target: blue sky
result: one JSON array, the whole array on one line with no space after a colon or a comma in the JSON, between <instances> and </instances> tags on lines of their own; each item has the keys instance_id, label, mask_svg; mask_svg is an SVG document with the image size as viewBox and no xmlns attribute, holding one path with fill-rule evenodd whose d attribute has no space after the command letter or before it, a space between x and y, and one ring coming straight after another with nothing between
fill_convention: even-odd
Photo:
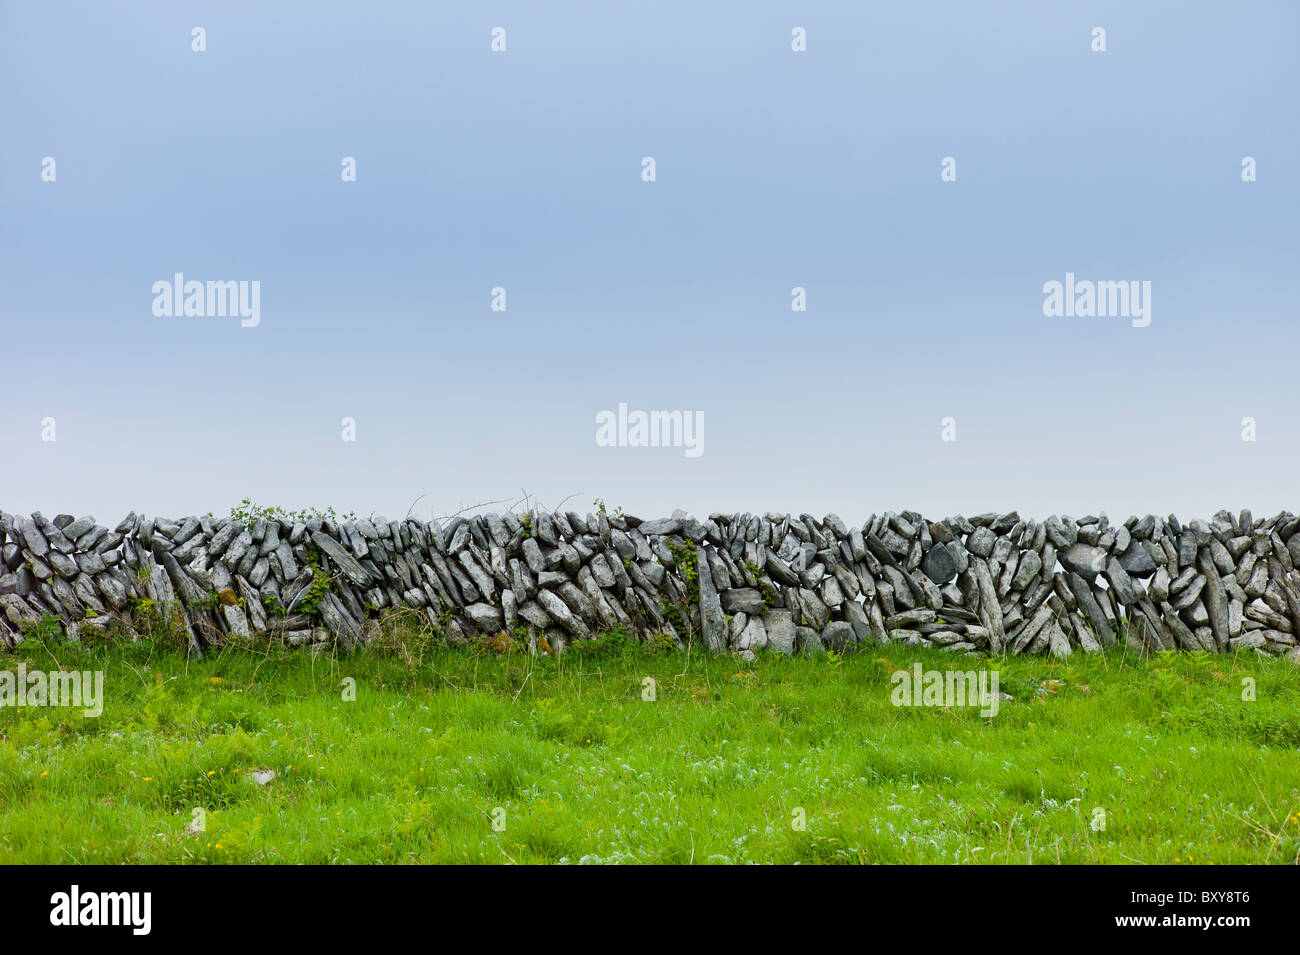
<instances>
[{"instance_id":1,"label":"blue sky","mask_svg":"<svg viewBox=\"0 0 1300 955\"><path fill-rule=\"evenodd\" d=\"M932 517L986 511L1210 514L1221 507L1295 511L1300 435L1296 421L1298 64L1289 47L1300 13L1287 3L562 4L138 3L0 4L0 369L0 508L93 514L222 512L239 499L382 514L436 516L474 502L521 497L587 511L596 497L647 517L674 509L837 512L848 520L911 507ZM1082 278L1152 282L1152 321L1044 317L1042 285L1070 271ZM154 316L151 286L178 271L193 279L260 281L262 322ZM705 450L597 447L596 414L619 406L702 412ZM1259 181L1241 182L1241 157L1256 157ZM807 288L808 311L790 311L791 287ZM942 157L957 158L957 182L940 182ZM356 157L357 182L340 181L341 157ZM1107 29L1107 52L1090 51L1093 27ZM507 289L508 311L489 309L494 286ZM789 49L794 26L807 29L807 52ZM655 157L657 181L641 181L641 157ZM507 52L490 51L495 26L507 29ZM192 27L206 28L207 51L191 51ZM341 441L341 418L356 418L356 442ZM941 441L940 420L955 417L957 441ZM1257 441L1240 440L1245 416L1256 419ZM57 160L56 182L40 179L45 156ZM57 440L42 441L43 418L55 418Z\"/></svg>"}]
</instances>

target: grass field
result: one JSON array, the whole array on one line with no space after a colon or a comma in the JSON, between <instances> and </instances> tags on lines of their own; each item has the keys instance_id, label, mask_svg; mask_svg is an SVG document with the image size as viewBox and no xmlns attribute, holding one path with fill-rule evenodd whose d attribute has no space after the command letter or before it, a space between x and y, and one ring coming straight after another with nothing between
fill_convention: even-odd
<instances>
[{"instance_id":1,"label":"grass field","mask_svg":"<svg viewBox=\"0 0 1300 955\"><path fill-rule=\"evenodd\" d=\"M1078 655L1064 662L1017 658L994 662L1006 700L992 719L969 707L895 707L890 675L919 661L927 668L979 668L982 660L875 646L839 657L743 660L661 651L612 636L555 659L400 641L346 657L266 647L229 649L196 662L154 644L74 646L28 640L0 668L104 670L105 711L96 719L62 707L0 709L0 861L41 863L221 862L581 862L1296 863L1300 855L1300 668L1260 657ZM1254 680L1254 701L1243 700L1243 678ZM655 680L655 700L643 700L646 677Z\"/></svg>"}]
</instances>

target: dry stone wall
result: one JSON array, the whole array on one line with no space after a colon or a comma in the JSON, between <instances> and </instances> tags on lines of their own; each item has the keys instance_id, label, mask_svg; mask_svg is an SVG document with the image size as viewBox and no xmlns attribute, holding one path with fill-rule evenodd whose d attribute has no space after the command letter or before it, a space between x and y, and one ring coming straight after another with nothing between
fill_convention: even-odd
<instances>
[{"instance_id":1,"label":"dry stone wall","mask_svg":"<svg viewBox=\"0 0 1300 955\"><path fill-rule=\"evenodd\" d=\"M509 630L554 648L610 630L698 641L711 651L794 653L896 641L962 652L1054 654L1098 651L1122 641L1132 649L1285 654L1300 663L1300 518L1286 512L1267 519L1221 511L1208 522L1146 516L1112 526L1105 515L1037 521L1012 512L928 522L915 512L876 514L857 527L835 516L725 514L645 520L623 514L536 511L459 517L443 522L360 520L355 521L145 517L132 513L110 530L89 517L0 514L0 641L12 648L30 625L55 616L73 637L88 624L131 626L142 610L172 615L185 628L193 652L234 639L273 639L290 644L363 643L393 610L416 615L454 643Z\"/></svg>"}]
</instances>

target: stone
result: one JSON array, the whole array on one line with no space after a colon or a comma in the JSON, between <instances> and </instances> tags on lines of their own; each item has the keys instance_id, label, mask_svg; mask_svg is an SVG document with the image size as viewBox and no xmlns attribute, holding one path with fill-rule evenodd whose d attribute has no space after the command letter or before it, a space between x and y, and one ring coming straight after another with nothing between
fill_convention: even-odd
<instances>
[{"instance_id":1,"label":"stone","mask_svg":"<svg viewBox=\"0 0 1300 955\"><path fill-rule=\"evenodd\" d=\"M758 650L767 646L768 640L764 618L754 617L748 620L735 644L736 648L742 651L749 651Z\"/></svg>"},{"instance_id":2,"label":"stone","mask_svg":"<svg viewBox=\"0 0 1300 955\"><path fill-rule=\"evenodd\" d=\"M37 557L43 557L50 552L49 542L39 529L34 521L26 518L19 518L20 523L17 528L26 546L26 550L31 554Z\"/></svg>"},{"instance_id":3,"label":"stone","mask_svg":"<svg viewBox=\"0 0 1300 955\"><path fill-rule=\"evenodd\" d=\"M796 647L799 653L806 657L815 657L824 656L825 648L816 630L802 626L796 628Z\"/></svg>"},{"instance_id":4,"label":"stone","mask_svg":"<svg viewBox=\"0 0 1300 955\"><path fill-rule=\"evenodd\" d=\"M1230 639L1228 605L1227 596L1212 555L1212 549L1202 549L1198 559L1198 564L1206 581L1203 600L1208 614L1210 626L1216 643L1220 649L1228 646Z\"/></svg>"},{"instance_id":5,"label":"stone","mask_svg":"<svg viewBox=\"0 0 1300 955\"><path fill-rule=\"evenodd\" d=\"M221 606L221 612L225 620L229 632L232 637L246 639L250 637L250 632L247 618L242 607L234 603Z\"/></svg>"},{"instance_id":6,"label":"stone","mask_svg":"<svg viewBox=\"0 0 1300 955\"><path fill-rule=\"evenodd\" d=\"M710 652L720 652L726 649L727 641L727 630L725 618L719 596L710 572L699 572L697 576L699 591L699 605L702 635L705 646ZM697 568L708 568L708 559L705 549L701 546L696 549Z\"/></svg>"},{"instance_id":7,"label":"stone","mask_svg":"<svg viewBox=\"0 0 1300 955\"><path fill-rule=\"evenodd\" d=\"M938 616L934 610L926 608L922 608L902 612L889 616L885 621L886 629L891 630L906 628L914 628L922 625L934 623Z\"/></svg>"},{"instance_id":8,"label":"stone","mask_svg":"<svg viewBox=\"0 0 1300 955\"><path fill-rule=\"evenodd\" d=\"M362 587L370 586L372 577L351 554L346 551L336 540L319 531L311 534L311 539L320 551L336 564L343 573L355 584ZM230 566L229 553L226 557L227 566ZM241 539L247 535L241 535Z\"/></svg>"},{"instance_id":9,"label":"stone","mask_svg":"<svg viewBox=\"0 0 1300 955\"><path fill-rule=\"evenodd\" d=\"M553 621L543 608L535 601L527 601L520 604L518 610L519 617L538 629L545 630L553 626ZM569 611L565 607L566 614Z\"/></svg>"},{"instance_id":10,"label":"stone","mask_svg":"<svg viewBox=\"0 0 1300 955\"><path fill-rule=\"evenodd\" d=\"M494 633L501 630L503 625L503 614L501 610L491 604L479 602L470 605L465 608L465 614L478 629L485 633Z\"/></svg>"},{"instance_id":11,"label":"stone","mask_svg":"<svg viewBox=\"0 0 1300 955\"><path fill-rule=\"evenodd\" d=\"M1249 631L1240 637L1229 639L1228 648L1234 652L1262 648L1266 645L1267 641L1262 631Z\"/></svg>"},{"instance_id":12,"label":"stone","mask_svg":"<svg viewBox=\"0 0 1300 955\"><path fill-rule=\"evenodd\" d=\"M540 547L534 538L525 538L521 544L521 552L525 562L532 573L539 574L548 568Z\"/></svg>"},{"instance_id":13,"label":"stone","mask_svg":"<svg viewBox=\"0 0 1300 955\"><path fill-rule=\"evenodd\" d=\"M1042 559L1035 550L1026 550L1021 558L1016 571L1011 580L1010 587L1011 591L1023 591L1031 582L1035 580L1042 569Z\"/></svg>"},{"instance_id":14,"label":"stone","mask_svg":"<svg viewBox=\"0 0 1300 955\"><path fill-rule=\"evenodd\" d=\"M807 588L799 588L798 593L800 606L807 625L820 632L829 622L831 615L830 610L815 592Z\"/></svg>"},{"instance_id":15,"label":"stone","mask_svg":"<svg viewBox=\"0 0 1300 955\"><path fill-rule=\"evenodd\" d=\"M661 519L642 522L637 529L644 535L650 536L682 534L683 524L680 519Z\"/></svg>"},{"instance_id":16,"label":"stone","mask_svg":"<svg viewBox=\"0 0 1300 955\"><path fill-rule=\"evenodd\" d=\"M824 647L837 652L841 652L849 645L856 642L856 635L851 625L845 621L832 621L825 626L820 635L821 642Z\"/></svg>"},{"instance_id":17,"label":"stone","mask_svg":"<svg viewBox=\"0 0 1300 955\"><path fill-rule=\"evenodd\" d=\"M1049 654L1054 658L1068 658L1071 654L1071 648L1067 637L1057 623L1053 621L1048 627Z\"/></svg>"},{"instance_id":18,"label":"stone","mask_svg":"<svg viewBox=\"0 0 1300 955\"><path fill-rule=\"evenodd\" d=\"M921 561L920 568L925 575L937 585L943 585L954 579L958 573L957 563L948 547L943 544L936 544L927 551Z\"/></svg>"},{"instance_id":19,"label":"stone","mask_svg":"<svg viewBox=\"0 0 1300 955\"><path fill-rule=\"evenodd\" d=\"M1137 602L1138 598L1136 586L1117 558L1111 557L1106 565L1105 576L1120 603L1125 606L1129 606Z\"/></svg>"},{"instance_id":20,"label":"stone","mask_svg":"<svg viewBox=\"0 0 1300 955\"><path fill-rule=\"evenodd\" d=\"M990 651L996 654L1001 654L1006 644L1006 638L1002 613L990 572L983 560L972 561L980 601L978 614L982 625L989 631Z\"/></svg>"},{"instance_id":21,"label":"stone","mask_svg":"<svg viewBox=\"0 0 1300 955\"><path fill-rule=\"evenodd\" d=\"M597 584L602 588L609 588L615 585L615 575L605 558L603 554L596 554L588 565ZM705 569L709 566L707 562L701 566Z\"/></svg>"},{"instance_id":22,"label":"stone","mask_svg":"<svg viewBox=\"0 0 1300 955\"><path fill-rule=\"evenodd\" d=\"M456 644L471 632L525 626L548 631L558 648L564 634L584 638L595 628L678 634L661 612L670 604L686 611L679 622L701 633L711 650L729 646L744 657L767 645L782 653L868 642L918 646L1063 656L1077 647L1091 653L1114 641L1119 627L1134 649L1229 650L1231 641L1259 653L1290 653L1300 632L1300 518L1287 513L1262 521L1220 510L1210 522L1136 517L1112 526L1105 515L1025 521L1010 511L930 523L913 511L874 516L852 529L837 517L713 514L704 523L680 512L660 522L609 514L533 513L530 530L513 514L451 519L447 524L378 520L281 522L260 516L249 525L217 517L144 518L131 514L111 532L87 517L0 514L0 606L6 626L52 614L74 629L110 609L126 614L134 597L187 608L193 650L221 633L293 632L304 645L336 640L348 646L369 638L373 612L416 608ZM294 610L315 577L305 565L314 549L332 582L315 622ZM699 580L685 580L678 547L664 533L678 534L694 544ZM293 627L268 619L261 600L274 597L291 610ZM222 589L235 588L243 601L232 611L203 602ZM804 643L798 623L812 632Z\"/></svg>"},{"instance_id":23,"label":"stone","mask_svg":"<svg viewBox=\"0 0 1300 955\"><path fill-rule=\"evenodd\" d=\"M1127 547L1118 556L1119 563L1131 577L1144 578L1156 572L1157 565L1146 548L1142 546L1142 542L1138 540L1132 540Z\"/></svg>"},{"instance_id":24,"label":"stone","mask_svg":"<svg viewBox=\"0 0 1300 955\"><path fill-rule=\"evenodd\" d=\"M721 591L720 598L723 611L728 614L733 614L742 612L748 614L761 614L766 610L766 605L759 591L755 588L733 588Z\"/></svg>"},{"instance_id":25,"label":"stone","mask_svg":"<svg viewBox=\"0 0 1300 955\"><path fill-rule=\"evenodd\" d=\"M769 611L764 621L768 648L788 656L793 654L795 650L795 627L792 613L785 609L774 609Z\"/></svg>"},{"instance_id":26,"label":"stone","mask_svg":"<svg viewBox=\"0 0 1300 955\"><path fill-rule=\"evenodd\" d=\"M865 644L874 641L873 633L867 612L862 603L855 601L849 601L845 605L846 620L854 630L855 642Z\"/></svg>"},{"instance_id":27,"label":"stone","mask_svg":"<svg viewBox=\"0 0 1300 955\"><path fill-rule=\"evenodd\" d=\"M1103 612L1087 581L1078 574L1070 573L1068 579L1069 587L1079 607L1083 612L1088 623L1104 647L1114 646L1117 638L1108 618Z\"/></svg>"},{"instance_id":28,"label":"stone","mask_svg":"<svg viewBox=\"0 0 1300 955\"><path fill-rule=\"evenodd\" d=\"M977 526L973 532L969 535L965 547L970 553L983 558L988 558L992 554L997 538L993 531L984 526Z\"/></svg>"},{"instance_id":29,"label":"stone","mask_svg":"<svg viewBox=\"0 0 1300 955\"><path fill-rule=\"evenodd\" d=\"M1067 572L1078 575L1090 583L1105 570L1109 556L1106 551L1098 547L1081 543L1077 543L1058 551L1057 558Z\"/></svg>"},{"instance_id":30,"label":"stone","mask_svg":"<svg viewBox=\"0 0 1300 955\"><path fill-rule=\"evenodd\" d=\"M544 610L548 617L573 636L586 639L591 637L591 633L585 622L575 615L561 598L553 590L540 590L537 595L537 604ZM520 607L521 616L527 617L527 604Z\"/></svg>"},{"instance_id":31,"label":"stone","mask_svg":"<svg viewBox=\"0 0 1300 955\"><path fill-rule=\"evenodd\" d=\"M46 556L49 566L62 577L71 580L78 576L80 569L74 559L56 550L50 550Z\"/></svg>"}]
</instances>

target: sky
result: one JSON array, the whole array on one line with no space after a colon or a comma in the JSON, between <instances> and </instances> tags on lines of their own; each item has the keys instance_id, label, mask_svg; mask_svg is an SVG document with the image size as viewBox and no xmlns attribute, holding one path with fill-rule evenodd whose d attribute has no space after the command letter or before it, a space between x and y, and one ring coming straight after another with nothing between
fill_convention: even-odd
<instances>
[{"instance_id":1,"label":"sky","mask_svg":"<svg viewBox=\"0 0 1300 955\"><path fill-rule=\"evenodd\" d=\"M1297 510L1300 449L1297 400L1300 60L1292 54L1300 7L1290 3L397 3L0 3L0 510L86 515L225 513L237 501L427 519L487 501L590 511L596 499L646 518L673 511L836 513L848 521L911 508L933 519L959 513L1211 515L1216 509ZM1045 282L1150 281L1150 320L1044 315ZM633 411L680 410L703 422L699 456L678 447L600 446L596 417L623 404ZM260 282L259 318L155 315L155 282L185 280ZM806 311L792 311L793 288L806 289ZM1243 157L1255 159L1256 181L1242 181Z\"/></svg>"}]
</instances>

